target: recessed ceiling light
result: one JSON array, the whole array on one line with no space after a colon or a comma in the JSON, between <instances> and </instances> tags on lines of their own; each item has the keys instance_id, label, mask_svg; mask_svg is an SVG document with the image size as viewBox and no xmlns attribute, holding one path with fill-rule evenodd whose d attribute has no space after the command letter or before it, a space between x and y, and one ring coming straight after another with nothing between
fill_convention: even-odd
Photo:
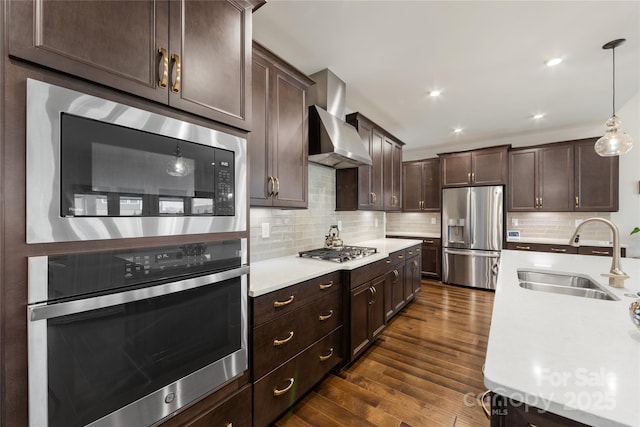
<instances>
[{"instance_id":1,"label":"recessed ceiling light","mask_svg":"<svg viewBox=\"0 0 640 427\"><path fill-rule=\"evenodd\" d=\"M561 58L552 58L545 62L545 65L549 67L552 67L557 65L561 63L564 60Z\"/></svg>"},{"instance_id":2,"label":"recessed ceiling light","mask_svg":"<svg viewBox=\"0 0 640 427\"><path fill-rule=\"evenodd\" d=\"M546 114L540 113L538 114L536 114L532 116L532 119L537 120L541 119L546 116L544 115Z\"/></svg>"},{"instance_id":3,"label":"recessed ceiling light","mask_svg":"<svg viewBox=\"0 0 640 427\"><path fill-rule=\"evenodd\" d=\"M458 134L462 132L463 130L463 128L458 127L453 129L453 133Z\"/></svg>"},{"instance_id":4,"label":"recessed ceiling light","mask_svg":"<svg viewBox=\"0 0 640 427\"><path fill-rule=\"evenodd\" d=\"M429 92L429 96L433 97L437 97L441 95L441 91L439 90L433 90Z\"/></svg>"}]
</instances>

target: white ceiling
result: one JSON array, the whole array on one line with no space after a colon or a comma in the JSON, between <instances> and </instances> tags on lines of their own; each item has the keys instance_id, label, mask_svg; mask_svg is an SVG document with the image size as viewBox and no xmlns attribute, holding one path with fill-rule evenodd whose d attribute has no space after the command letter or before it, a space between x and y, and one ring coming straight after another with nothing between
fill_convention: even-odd
<instances>
[{"instance_id":1,"label":"white ceiling","mask_svg":"<svg viewBox=\"0 0 640 427\"><path fill-rule=\"evenodd\" d=\"M590 126L601 127L612 111L612 51L601 48L604 43L619 38L628 40L616 50L616 104L617 110L639 92L640 84L640 1L302 1L272 0L253 14L253 38L308 75L327 67L347 83L347 109L364 114L405 142L405 150L438 147L439 151L454 150L472 142L523 137L552 130ZM545 60L561 56L565 61L554 68L545 67ZM427 96L431 89L442 89L442 97L435 99ZM547 115L537 122L530 117L538 112ZM452 129L458 126L465 128L463 133L454 136ZM635 141L640 141L640 135L632 135Z\"/></svg>"}]
</instances>

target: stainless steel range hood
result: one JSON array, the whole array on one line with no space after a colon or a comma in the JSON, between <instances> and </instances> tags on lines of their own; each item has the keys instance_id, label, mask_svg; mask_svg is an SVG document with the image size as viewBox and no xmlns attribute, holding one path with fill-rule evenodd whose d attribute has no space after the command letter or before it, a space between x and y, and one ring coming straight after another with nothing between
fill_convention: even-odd
<instances>
[{"instance_id":1,"label":"stainless steel range hood","mask_svg":"<svg viewBox=\"0 0 640 427\"><path fill-rule=\"evenodd\" d=\"M344 103L346 91L346 84L330 70L326 69L309 76L317 83L308 90L309 105L309 161L337 168L350 168L362 165L371 165L372 161L365 146L355 128L342 120L344 113Z\"/></svg>"}]
</instances>

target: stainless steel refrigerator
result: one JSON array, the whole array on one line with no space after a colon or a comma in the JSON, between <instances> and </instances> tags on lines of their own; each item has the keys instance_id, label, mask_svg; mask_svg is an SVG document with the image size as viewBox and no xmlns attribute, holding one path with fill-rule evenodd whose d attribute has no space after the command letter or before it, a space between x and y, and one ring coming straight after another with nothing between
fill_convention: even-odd
<instances>
[{"instance_id":1,"label":"stainless steel refrigerator","mask_svg":"<svg viewBox=\"0 0 640 427\"><path fill-rule=\"evenodd\" d=\"M442 201L443 282L480 288L495 289L499 263L500 252L503 240L503 186L497 186L480 187L443 188Z\"/></svg>"}]
</instances>

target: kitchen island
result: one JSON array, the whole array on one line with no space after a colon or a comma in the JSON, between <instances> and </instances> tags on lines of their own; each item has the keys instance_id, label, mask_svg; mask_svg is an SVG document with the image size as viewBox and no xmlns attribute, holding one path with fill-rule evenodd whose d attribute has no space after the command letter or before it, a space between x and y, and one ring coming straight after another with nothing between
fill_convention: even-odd
<instances>
[{"instance_id":1,"label":"kitchen island","mask_svg":"<svg viewBox=\"0 0 640 427\"><path fill-rule=\"evenodd\" d=\"M601 274L609 271L611 259L604 257L504 250L502 254L494 304L485 368L485 385L496 394L590 426L640 426L640 333L629 319L628 308L631 302L639 298L636 294L640 289L640 259L622 259L622 267L630 277L622 289L611 288ZM517 273L520 269L573 273L589 276L617 298L613 301L550 293L520 288ZM494 416L501 416L498 409Z\"/></svg>"}]
</instances>

